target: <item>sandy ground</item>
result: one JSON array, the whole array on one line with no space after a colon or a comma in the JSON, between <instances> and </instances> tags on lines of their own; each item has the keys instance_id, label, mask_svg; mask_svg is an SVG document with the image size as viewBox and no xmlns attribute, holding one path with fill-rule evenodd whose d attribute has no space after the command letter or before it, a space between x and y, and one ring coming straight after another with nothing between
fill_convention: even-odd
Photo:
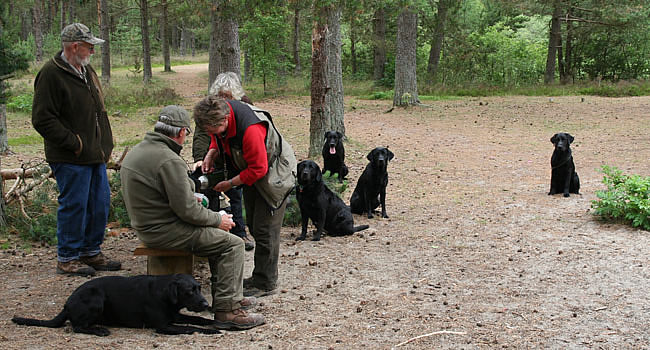
<instances>
[{"instance_id":1,"label":"sandy ground","mask_svg":"<svg viewBox=\"0 0 650 350\"><path fill-rule=\"evenodd\" d=\"M111 328L112 334L104 338L72 333L70 327L55 329L15 326L9 319L14 315L50 318L59 312L68 295L87 278L55 275L55 247L15 248L0 252L0 274L5 281L0 287L0 347L7 349L115 349L237 348L256 349L456 349L526 348L577 349L650 349L650 257L650 234L624 225L599 222L589 209L596 191L604 188L600 165L614 165L629 173L650 176L650 145L648 141L650 97L620 98L572 97L501 97L433 102L427 107L389 110L390 102L346 98L346 149L350 187L343 197L346 203L366 162L365 156L375 146L387 146L397 155L389 165L387 200L388 219L355 216L355 224L369 224L371 228L348 237L325 237L319 242L294 242L299 229L288 227L282 230L279 294L263 298L257 310L266 316L268 324L245 332L225 332L221 335L161 336L148 329ZM573 152L582 187L581 195L547 196L550 178L551 135L560 130L574 134ZM299 159L305 159L308 147L309 98L279 98L255 103L271 111L278 126L292 144ZM146 259L131 255L138 242L132 232L113 231L103 246L106 253L123 261L123 271L99 274L133 275L146 273ZM174 67L177 73L169 76L187 100L188 109L204 92L207 66ZM197 264L195 276L209 292L209 271L204 263ZM16 149L16 154L3 158L3 166L31 157ZM29 127L28 121L10 120L10 131ZM112 121L115 130L133 125L123 117ZM252 271L252 252L247 252L246 273ZM190 145L182 153L190 160Z\"/></svg>"}]
</instances>

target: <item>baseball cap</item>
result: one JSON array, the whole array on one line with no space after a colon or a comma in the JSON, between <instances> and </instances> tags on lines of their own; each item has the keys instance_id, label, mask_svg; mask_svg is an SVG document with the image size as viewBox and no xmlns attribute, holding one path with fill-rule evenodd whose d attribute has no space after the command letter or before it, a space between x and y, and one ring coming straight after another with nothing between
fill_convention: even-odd
<instances>
[{"instance_id":1,"label":"baseball cap","mask_svg":"<svg viewBox=\"0 0 650 350\"><path fill-rule=\"evenodd\" d=\"M158 120L163 123L171 126L187 128L191 133L190 120L189 114L184 108L174 105L170 105L163 108L160 112Z\"/></svg>"},{"instance_id":2,"label":"baseball cap","mask_svg":"<svg viewBox=\"0 0 650 350\"><path fill-rule=\"evenodd\" d=\"M95 37L91 32L88 27L83 24L79 23L75 23L68 25L62 30L61 34L61 38L63 42L72 42L81 41L86 42L93 45L98 45L104 43L105 40Z\"/></svg>"}]
</instances>

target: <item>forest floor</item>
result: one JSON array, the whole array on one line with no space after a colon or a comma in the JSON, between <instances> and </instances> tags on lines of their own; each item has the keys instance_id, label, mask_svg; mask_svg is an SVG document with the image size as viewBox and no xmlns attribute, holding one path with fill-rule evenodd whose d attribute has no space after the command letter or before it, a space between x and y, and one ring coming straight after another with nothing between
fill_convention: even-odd
<instances>
[{"instance_id":1,"label":"forest floor","mask_svg":"<svg viewBox=\"0 0 650 350\"><path fill-rule=\"evenodd\" d=\"M390 110L391 102L346 98L346 161L350 169L350 186L342 197L347 203L372 147L388 146L396 155L389 165L387 200L388 219L355 216L355 224L368 224L371 228L348 237L324 237L320 242L294 240L300 228L284 227L281 234L279 294L263 298L256 312L264 314L268 323L253 330L216 335L163 336L148 329L111 328L112 335L103 338L72 333L70 326L60 329L17 326L9 320L14 315L52 319L61 309L68 295L88 278L59 276L55 272L55 248L46 246L0 251L0 337L1 349L152 349L246 348L251 349L463 349L521 348L582 349L650 349L650 233L627 226L601 222L589 209L596 191L603 189L601 165L617 166L628 174L650 175L650 97L610 98L572 96L566 97L491 97L428 102L426 107ZM288 97L254 101L271 112L278 127L293 146L299 159L306 159L309 140L310 98ZM582 187L580 195L548 196L550 177L551 136L560 130L574 135L573 152ZM105 253L122 261L124 270L98 275L134 275L146 273L145 258L132 256L138 241L131 231L112 229L103 246ZM185 98L187 110L205 93L207 65L174 67L176 74L165 75ZM118 143L145 133L152 125L121 116L111 119ZM40 155L39 151L15 149L15 154L3 158L3 168ZM205 263L199 263L194 274L209 294L209 271ZM29 120L9 120L9 135L30 129ZM245 276L251 273L253 252L246 252ZM190 161L190 143L182 153Z\"/></svg>"}]
</instances>

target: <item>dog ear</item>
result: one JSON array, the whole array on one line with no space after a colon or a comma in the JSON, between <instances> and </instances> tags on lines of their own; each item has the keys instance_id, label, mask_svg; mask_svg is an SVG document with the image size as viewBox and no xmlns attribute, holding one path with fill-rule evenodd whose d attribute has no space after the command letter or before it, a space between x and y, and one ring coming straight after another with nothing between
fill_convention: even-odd
<instances>
[{"instance_id":1,"label":"dog ear","mask_svg":"<svg viewBox=\"0 0 650 350\"><path fill-rule=\"evenodd\" d=\"M341 132L337 131L336 133L339 139L342 140L343 140L343 134Z\"/></svg>"},{"instance_id":2,"label":"dog ear","mask_svg":"<svg viewBox=\"0 0 650 350\"><path fill-rule=\"evenodd\" d=\"M392 160L394 157L394 153L387 149L386 148L388 155L388 160Z\"/></svg>"},{"instance_id":3,"label":"dog ear","mask_svg":"<svg viewBox=\"0 0 650 350\"><path fill-rule=\"evenodd\" d=\"M568 134L567 135L569 143L570 144L574 141L574 137L572 135Z\"/></svg>"},{"instance_id":4,"label":"dog ear","mask_svg":"<svg viewBox=\"0 0 650 350\"><path fill-rule=\"evenodd\" d=\"M175 305L178 303L178 294L179 282L175 277L172 282L168 285L168 296L172 304Z\"/></svg>"},{"instance_id":5,"label":"dog ear","mask_svg":"<svg viewBox=\"0 0 650 350\"><path fill-rule=\"evenodd\" d=\"M367 158L367 160L371 161L373 157L375 151L373 148L373 150L369 152L366 158Z\"/></svg>"},{"instance_id":6,"label":"dog ear","mask_svg":"<svg viewBox=\"0 0 650 350\"><path fill-rule=\"evenodd\" d=\"M550 140L553 144L556 144L557 142L557 134L556 134L552 136Z\"/></svg>"},{"instance_id":7,"label":"dog ear","mask_svg":"<svg viewBox=\"0 0 650 350\"><path fill-rule=\"evenodd\" d=\"M316 181L317 183L322 182L322 171L319 170L321 169L316 168L314 169L316 173Z\"/></svg>"},{"instance_id":8,"label":"dog ear","mask_svg":"<svg viewBox=\"0 0 650 350\"><path fill-rule=\"evenodd\" d=\"M327 139L330 133L330 131L326 131L324 134L324 139Z\"/></svg>"}]
</instances>

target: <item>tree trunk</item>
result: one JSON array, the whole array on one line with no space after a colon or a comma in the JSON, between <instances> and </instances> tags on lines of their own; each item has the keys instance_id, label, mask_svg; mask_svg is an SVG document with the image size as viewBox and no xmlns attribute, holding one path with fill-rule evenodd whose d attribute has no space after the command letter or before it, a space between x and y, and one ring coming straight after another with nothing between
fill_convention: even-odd
<instances>
[{"instance_id":1,"label":"tree trunk","mask_svg":"<svg viewBox=\"0 0 650 350\"><path fill-rule=\"evenodd\" d=\"M438 3L438 10L434 32L434 36L430 51L427 69L427 79L430 84L434 82L438 69L442 47L445 34L445 30L448 8L448 4L446 0L440 0Z\"/></svg>"},{"instance_id":2,"label":"tree trunk","mask_svg":"<svg viewBox=\"0 0 650 350\"><path fill-rule=\"evenodd\" d=\"M0 104L0 154L2 155L6 154L9 150L8 141L7 122L6 115L6 104ZM0 93L4 93L4 89L0 86ZM4 83L0 79L0 84Z\"/></svg>"},{"instance_id":3,"label":"tree trunk","mask_svg":"<svg viewBox=\"0 0 650 350\"><path fill-rule=\"evenodd\" d=\"M351 72L354 77L357 73L357 69L356 46L357 37L356 32L356 25L355 21L354 16L351 16L350 23L350 52L351 68Z\"/></svg>"},{"instance_id":4,"label":"tree trunk","mask_svg":"<svg viewBox=\"0 0 650 350\"><path fill-rule=\"evenodd\" d=\"M572 44L573 38L573 30L572 21L566 21L566 38L565 40L562 70L560 72L560 80L561 84L565 84L569 83L573 76L573 57L572 52L573 48ZM566 16L571 17L571 6L569 2L568 12Z\"/></svg>"},{"instance_id":5,"label":"tree trunk","mask_svg":"<svg viewBox=\"0 0 650 350\"><path fill-rule=\"evenodd\" d=\"M221 32L220 34L221 48L220 52L221 56L221 70L219 73L228 71L236 73L241 80L240 62L241 58L239 43L239 30L238 23L232 15L236 11L230 5L230 1L225 1L221 0L217 13L219 18Z\"/></svg>"},{"instance_id":6,"label":"tree trunk","mask_svg":"<svg viewBox=\"0 0 650 350\"><path fill-rule=\"evenodd\" d=\"M76 12L75 1L71 0L68 0L68 23L66 23L66 25L69 24L76 22Z\"/></svg>"},{"instance_id":7,"label":"tree trunk","mask_svg":"<svg viewBox=\"0 0 650 350\"><path fill-rule=\"evenodd\" d=\"M325 111L329 124L328 128L320 135L320 141L322 145L322 136L324 132L331 130L338 131L345 135L344 116L344 109L342 75L341 49L342 45L341 30L341 7L335 4L329 11L327 20L328 26L328 36L326 40L327 49L326 50L327 60L326 58L327 89L325 101Z\"/></svg>"},{"instance_id":8,"label":"tree trunk","mask_svg":"<svg viewBox=\"0 0 650 350\"><path fill-rule=\"evenodd\" d=\"M60 26L59 30L62 31L65 26L67 25L66 16L67 12L68 2L64 0L61 0L60 17Z\"/></svg>"},{"instance_id":9,"label":"tree trunk","mask_svg":"<svg viewBox=\"0 0 650 350\"><path fill-rule=\"evenodd\" d=\"M377 85L384 76L384 72L386 61L386 24L385 11L382 6L375 11L373 21L373 79Z\"/></svg>"},{"instance_id":10,"label":"tree trunk","mask_svg":"<svg viewBox=\"0 0 650 350\"><path fill-rule=\"evenodd\" d=\"M186 55L187 39L187 31L184 24L183 26L182 24L181 31L179 48L179 52L180 56L184 57Z\"/></svg>"},{"instance_id":11,"label":"tree trunk","mask_svg":"<svg viewBox=\"0 0 650 350\"><path fill-rule=\"evenodd\" d=\"M147 0L140 0L141 29L143 50L143 83L148 84L152 77L151 54L149 37L148 12L148 5Z\"/></svg>"},{"instance_id":12,"label":"tree trunk","mask_svg":"<svg viewBox=\"0 0 650 350\"><path fill-rule=\"evenodd\" d=\"M557 53L561 38L561 33L560 20L561 12L560 1L554 1L554 7L549 34L549 40L544 81L547 84L553 83L555 79L555 73L557 57Z\"/></svg>"},{"instance_id":13,"label":"tree trunk","mask_svg":"<svg viewBox=\"0 0 650 350\"><path fill-rule=\"evenodd\" d=\"M243 81L247 82L247 83L252 81L252 67L251 62L250 55L248 51L244 51L244 77Z\"/></svg>"},{"instance_id":14,"label":"tree trunk","mask_svg":"<svg viewBox=\"0 0 650 350\"><path fill-rule=\"evenodd\" d=\"M209 72L208 89L212 84L221 70L221 56L219 52L220 48L219 21L219 17L217 11L219 0L214 0L211 9L211 32L209 50Z\"/></svg>"},{"instance_id":15,"label":"tree trunk","mask_svg":"<svg viewBox=\"0 0 650 350\"><path fill-rule=\"evenodd\" d=\"M35 58L37 62L41 62L43 58L43 44L42 21L42 0L34 0L34 6L32 10L33 19L32 24L33 33L35 42L36 49Z\"/></svg>"},{"instance_id":16,"label":"tree trunk","mask_svg":"<svg viewBox=\"0 0 650 350\"><path fill-rule=\"evenodd\" d=\"M6 207L4 199L4 181L0 179L0 227L4 227L7 225L6 214ZM6 119L5 107L4 103L3 105L0 105L0 118L5 119ZM2 168L2 157L0 157L0 171Z\"/></svg>"},{"instance_id":17,"label":"tree trunk","mask_svg":"<svg viewBox=\"0 0 650 350\"><path fill-rule=\"evenodd\" d=\"M171 72L170 50L169 45L168 34L168 24L167 26L168 18L168 8L166 0L161 0L161 5L162 9L161 20L160 26L161 26L160 32L162 47L162 51L164 63L164 72Z\"/></svg>"},{"instance_id":18,"label":"tree trunk","mask_svg":"<svg viewBox=\"0 0 650 350\"><path fill-rule=\"evenodd\" d=\"M24 10L21 14L21 34L20 36L21 40L26 41L28 38L31 31L33 20L32 15L29 10Z\"/></svg>"},{"instance_id":19,"label":"tree trunk","mask_svg":"<svg viewBox=\"0 0 650 350\"><path fill-rule=\"evenodd\" d=\"M328 29L325 21L327 17L319 13L320 19L316 18L314 22L312 33L312 61L311 86L310 146L308 156L313 157L319 155L322 145L323 136L329 124L326 119L325 108L325 101L327 90L327 69L326 40L328 33ZM314 12L325 10L319 9L315 6Z\"/></svg>"},{"instance_id":20,"label":"tree trunk","mask_svg":"<svg viewBox=\"0 0 650 350\"><path fill-rule=\"evenodd\" d=\"M395 61L395 81L393 106L407 106L420 103L418 95L417 84L416 66L417 34L417 13L412 10L409 6L402 10L398 17L397 42L397 49Z\"/></svg>"},{"instance_id":21,"label":"tree trunk","mask_svg":"<svg viewBox=\"0 0 650 350\"><path fill-rule=\"evenodd\" d=\"M300 43L299 39L300 27L300 8L297 6L294 10L293 40L292 51L293 49L294 71L294 75L298 77L301 73L300 52Z\"/></svg>"},{"instance_id":22,"label":"tree trunk","mask_svg":"<svg viewBox=\"0 0 650 350\"><path fill-rule=\"evenodd\" d=\"M104 84L108 86L110 83L111 72L110 39L110 26L108 8L108 0L101 0L100 5L100 26L101 38L106 41L101 45L102 59L102 79Z\"/></svg>"}]
</instances>

